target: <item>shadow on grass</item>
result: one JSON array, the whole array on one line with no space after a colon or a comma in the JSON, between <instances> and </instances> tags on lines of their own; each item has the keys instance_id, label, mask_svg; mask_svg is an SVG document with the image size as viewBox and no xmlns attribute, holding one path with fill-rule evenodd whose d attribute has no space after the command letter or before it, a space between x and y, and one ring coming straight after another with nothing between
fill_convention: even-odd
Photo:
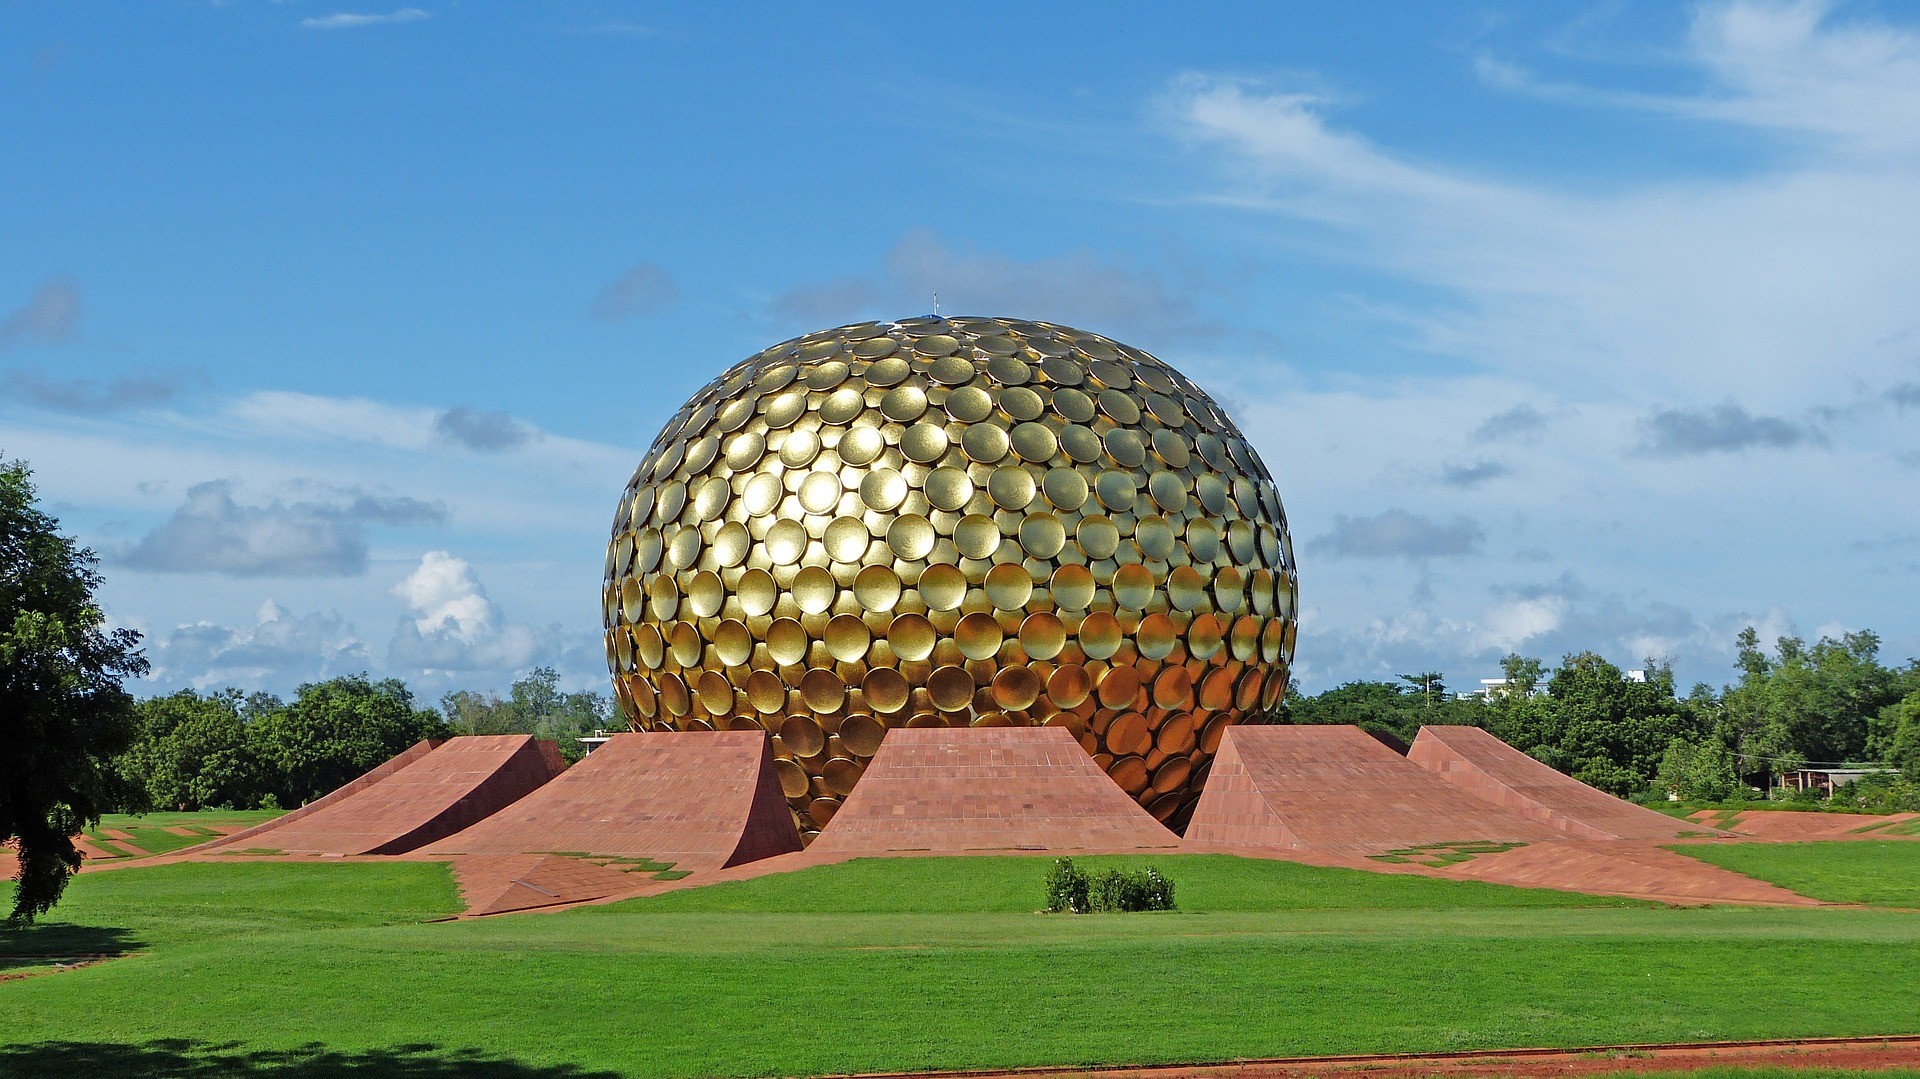
<instances>
[{"instance_id":1,"label":"shadow on grass","mask_svg":"<svg viewBox=\"0 0 1920 1079\"><path fill-rule=\"evenodd\" d=\"M479 1051L420 1044L359 1051L333 1051L317 1043L288 1050L248 1050L234 1043L217 1044L180 1039L166 1039L137 1044L50 1042L0 1047L0 1074L13 1079L74 1079L93 1076L138 1076L147 1079L209 1079L232 1076L268 1079L363 1079L374 1076L395 1079L620 1079L615 1073L580 1069L570 1065L537 1066L483 1054Z\"/></svg>"},{"instance_id":2,"label":"shadow on grass","mask_svg":"<svg viewBox=\"0 0 1920 1079\"><path fill-rule=\"evenodd\" d=\"M126 929L65 924L55 922L0 929L0 972L61 961L70 961L121 956L144 948L145 944Z\"/></svg>"}]
</instances>

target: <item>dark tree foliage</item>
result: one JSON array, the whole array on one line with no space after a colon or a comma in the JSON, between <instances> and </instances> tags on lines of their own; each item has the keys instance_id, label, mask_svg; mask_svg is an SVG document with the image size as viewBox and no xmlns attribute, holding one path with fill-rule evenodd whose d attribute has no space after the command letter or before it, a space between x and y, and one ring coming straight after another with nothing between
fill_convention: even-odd
<instances>
[{"instance_id":1,"label":"dark tree foliage","mask_svg":"<svg viewBox=\"0 0 1920 1079\"><path fill-rule=\"evenodd\" d=\"M585 752L578 739L608 725L613 705L607 696L589 691L569 693L559 690L559 674L553 667L539 667L513 683L506 699L495 694L463 690L445 693L439 702L451 729L457 734L528 734L555 741L566 760L577 761Z\"/></svg>"},{"instance_id":2,"label":"dark tree foliage","mask_svg":"<svg viewBox=\"0 0 1920 1079\"><path fill-rule=\"evenodd\" d=\"M246 701L238 690L228 689L204 695L190 689L138 702L139 730L136 742L120 760L119 767L129 780L143 786L153 807L181 811L212 807L253 808L270 791L247 719L263 705L277 706L279 702L270 697Z\"/></svg>"},{"instance_id":3,"label":"dark tree foliage","mask_svg":"<svg viewBox=\"0 0 1920 1079\"><path fill-rule=\"evenodd\" d=\"M252 723L252 741L259 761L268 772L270 791L282 806L297 806L329 792L372 769L421 739L447 735L446 725L436 713L416 707L411 691L398 679L373 681L363 674L301 685L294 700L281 708L266 711Z\"/></svg>"},{"instance_id":4,"label":"dark tree foliage","mask_svg":"<svg viewBox=\"0 0 1920 1079\"><path fill-rule=\"evenodd\" d=\"M1411 742L1422 725L1485 725L1485 709L1479 702L1453 700L1438 673L1403 676L1399 682L1351 681L1312 697L1291 690L1273 720L1278 723L1306 725L1354 725L1375 734L1388 734L1404 742Z\"/></svg>"},{"instance_id":5,"label":"dark tree foliage","mask_svg":"<svg viewBox=\"0 0 1920 1079\"><path fill-rule=\"evenodd\" d=\"M82 860L70 837L97 822L105 808L127 801L111 759L128 747L135 733L133 702L121 682L146 672L137 633L127 629L108 630L93 595L100 583L95 555L58 532L58 521L38 508L30 471L23 462L0 462L0 841L17 841L20 867L12 921L28 921L52 908Z\"/></svg>"}]
</instances>

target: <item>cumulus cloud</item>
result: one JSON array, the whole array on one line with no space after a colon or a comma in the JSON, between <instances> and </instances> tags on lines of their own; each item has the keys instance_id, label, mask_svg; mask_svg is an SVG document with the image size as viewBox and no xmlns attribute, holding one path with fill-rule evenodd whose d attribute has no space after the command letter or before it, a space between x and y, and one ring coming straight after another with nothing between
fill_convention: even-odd
<instances>
[{"instance_id":1,"label":"cumulus cloud","mask_svg":"<svg viewBox=\"0 0 1920 1079\"><path fill-rule=\"evenodd\" d=\"M1198 320L1190 286L1083 251L1028 261L948 246L933 232L917 230L907 233L887 254L880 272L809 284L787 291L772 302L773 313L784 319L808 325L841 323L861 317L903 317L932 311L936 295L944 313L1040 318L1117 334L1133 331L1159 338L1177 329L1190 335L1209 331Z\"/></svg>"},{"instance_id":2,"label":"cumulus cloud","mask_svg":"<svg viewBox=\"0 0 1920 1079\"><path fill-rule=\"evenodd\" d=\"M1511 466L1495 460L1482 459L1470 464L1448 464L1443 466L1440 475L1441 482L1449 486L1465 488L1477 487L1489 481L1510 475L1514 471Z\"/></svg>"},{"instance_id":3,"label":"cumulus cloud","mask_svg":"<svg viewBox=\"0 0 1920 1079\"><path fill-rule=\"evenodd\" d=\"M1639 451L1653 456L1674 457L1762 448L1783 449L1805 444L1824 445L1827 439L1817 429L1777 417L1753 415L1730 401L1707 409L1659 409L1638 421Z\"/></svg>"},{"instance_id":4,"label":"cumulus cloud","mask_svg":"<svg viewBox=\"0 0 1920 1079\"><path fill-rule=\"evenodd\" d=\"M338 13L322 16L315 16L302 19L299 24L304 29L325 31L362 28L381 25L401 24L422 21L431 17L429 12L420 8L406 7L385 13Z\"/></svg>"},{"instance_id":5,"label":"cumulus cloud","mask_svg":"<svg viewBox=\"0 0 1920 1079\"><path fill-rule=\"evenodd\" d=\"M203 382L205 377L176 373L151 373L125 376L102 382L88 379L54 379L37 370L28 369L10 372L0 381L6 392L46 409L77 414L102 414L154 406L169 402L187 386Z\"/></svg>"},{"instance_id":6,"label":"cumulus cloud","mask_svg":"<svg viewBox=\"0 0 1920 1079\"><path fill-rule=\"evenodd\" d=\"M657 313L672 305L680 296L677 284L666 269L656 264L643 262L632 267L602 290L591 303L590 312L596 319L617 320Z\"/></svg>"},{"instance_id":7,"label":"cumulus cloud","mask_svg":"<svg viewBox=\"0 0 1920 1079\"><path fill-rule=\"evenodd\" d=\"M1483 443L1508 441L1521 442L1535 442L1547 426L1547 417L1531 404L1522 403L1506 410L1493 414L1476 427L1471 436L1473 441Z\"/></svg>"},{"instance_id":8,"label":"cumulus cloud","mask_svg":"<svg viewBox=\"0 0 1920 1079\"><path fill-rule=\"evenodd\" d=\"M444 411L436 415L433 423L434 431L440 438L476 451L493 452L516 448L532 440L538 432L505 412L485 412L464 404Z\"/></svg>"},{"instance_id":9,"label":"cumulus cloud","mask_svg":"<svg viewBox=\"0 0 1920 1079\"><path fill-rule=\"evenodd\" d=\"M0 318L0 350L20 345L57 343L69 340L76 336L81 316L81 295L78 287L71 279L56 277L43 282L29 299Z\"/></svg>"},{"instance_id":10,"label":"cumulus cloud","mask_svg":"<svg viewBox=\"0 0 1920 1079\"><path fill-rule=\"evenodd\" d=\"M370 525L401 527L442 523L446 518L445 507L413 498L376 496L360 493L346 498L288 503L275 499L261 505L242 505L233 498L233 485L226 481L213 481L192 486L183 505L124 554L124 562L139 569L172 573L215 573L233 576L346 576L365 572L368 554L366 528Z\"/></svg>"},{"instance_id":11,"label":"cumulus cloud","mask_svg":"<svg viewBox=\"0 0 1920 1079\"><path fill-rule=\"evenodd\" d=\"M390 662L395 666L433 673L526 668L541 652L538 636L528 626L503 622L469 563L443 550L427 551L416 568L389 591L409 608L411 616L399 623L389 650Z\"/></svg>"},{"instance_id":12,"label":"cumulus cloud","mask_svg":"<svg viewBox=\"0 0 1920 1079\"><path fill-rule=\"evenodd\" d=\"M356 636L352 626L336 613L294 615L269 598L262 604L252 626L231 627L206 620L178 626L153 640L150 650L153 667L149 680L160 684L205 687L234 684L249 688L284 685L372 668L374 659L366 644Z\"/></svg>"},{"instance_id":13,"label":"cumulus cloud","mask_svg":"<svg viewBox=\"0 0 1920 1079\"><path fill-rule=\"evenodd\" d=\"M1423 561L1428 559L1465 556L1479 553L1485 540L1485 533L1478 524L1459 514L1442 523L1398 508L1367 517L1335 516L1332 529L1311 542L1314 550L1338 557Z\"/></svg>"}]
</instances>

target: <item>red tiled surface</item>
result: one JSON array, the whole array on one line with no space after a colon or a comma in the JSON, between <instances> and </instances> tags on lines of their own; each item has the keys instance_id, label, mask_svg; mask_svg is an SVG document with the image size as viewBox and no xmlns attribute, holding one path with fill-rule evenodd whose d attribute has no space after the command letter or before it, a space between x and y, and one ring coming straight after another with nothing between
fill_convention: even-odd
<instances>
[{"instance_id":1,"label":"red tiled surface","mask_svg":"<svg viewBox=\"0 0 1920 1079\"><path fill-rule=\"evenodd\" d=\"M317 799L266 822L185 850L178 853L196 853L221 849L247 848L258 845L243 842L263 832L284 827L325 809L363 791L395 772L410 765L443 743L443 739L425 739L415 744L359 777Z\"/></svg>"},{"instance_id":2,"label":"red tiled surface","mask_svg":"<svg viewBox=\"0 0 1920 1079\"><path fill-rule=\"evenodd\" d=\"M481 822L421 849L422 854L520 854L542 852L578 852L670 862L682 872L714 869L801 849L800 841L774 772L767 734L758 731L629 733L617 735L552 782Z\"/></svg>"},{"instance_id":3,"label":"red tiled surface","mask_svg":"<svg viewBox=\"0 0 1920 1079\"><path fill-rule=\"evenodd\" d=\"M1529 841L1562 837L1559 831L1484 801L1394 752L1355 726L1239 726L1227 728L1211 775L1186 832L1187 839L1204 843L1370 853L1433 843L1477 841Z\"/></svg>"},{"instance_id":4,"label":"red tiled surface","mask_svg":"<svg viewBox=\"0 0 1920 1079\"><path fill-rule=\"evenodd\" d=\"M1017 849L1052 850L1171 848L1179 841L1108 777L1064 727L1003 728L897 728L889 731L853 792L808 849L810 853Z\"/></svg>"},{"instance_id":5,"label":"red tiled surface","mask_svg":"<svg viewBox=\"0 0 1920 1079\"><path fill-rule=\"evenodd\" d=\"M1512 747L1482 729L1466 726L1423 726L1412 744L1407 759L1482 799L1578 838L1666 839L1710 829L1618 799L1559 772Z\"/></svg>"},{"instance_id":6,"label":"red tiled surface","mask_svg":"<svg viewBox=\"0 0 1920 1079\"><path fill-rule=\"evenodd\" d=\"M557 775L563 764L552 744L523 735L459 736L419 754L419 745L400 755L408 760L383 774L378 770L300 811L196 849L194 853L216 853L222 849L268 848L287 852L343 855L404 853L460 830L509 805Z\"/></svg>"},{"instance_id":7,"label":"red tiled surface","mask_svg":"<svg viewBox=\"0 0 1920 1079\"><path fill-rule=\"evenodd\" d=\"M1577 840L1564 838L1474 858L1439 870L1440 875L1527 887L1542 887L1593 894L1621 896L1684 904L1733 903L1814 907L1818 902L1785 889L1657 846L1654 842L1615 840Z\"/></svg>"},{"instance_id":8,"label":"red tiled surface","mask_svg":"<svg viewBox=\"0 0 1920 1079\"><path fill-rule=\"evenodd\" d=\"M1758 839L1785 840L1904 838L1871 832L1856 834L1858 830L1880 824L1897 823L1920 818L1920 814L1904 813L1882 816L1834 813L1754 810L1740 813L1727 827L1741 835Z\"/></svg>"},{"instance_id":9,"label":"red tiled surface","mask_svg":"<svg viewBox=\"0 0 1920 1079\"><path fill-rule=\"evenodd\" d=\"M536 854L517 855L469 855L451 859L453 871L470 916L494 914L574 904L628 893L645 884L648 879L578 858Z\"/></svg>"}]
</instances>

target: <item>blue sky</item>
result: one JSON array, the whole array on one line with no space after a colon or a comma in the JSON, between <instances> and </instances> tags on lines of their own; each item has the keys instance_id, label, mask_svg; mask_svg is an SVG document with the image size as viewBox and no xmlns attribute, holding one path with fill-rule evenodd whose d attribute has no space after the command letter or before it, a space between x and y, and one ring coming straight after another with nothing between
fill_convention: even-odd
<instances>
[{"instance_id":1,"label":"blue sky","mask_svg":"<svg viewBox=\"0 0 1920 1079\"><path fill-rule=\"evenodd\" d=\"M309 2L0 7L0 452L32 463L46 503L102 558L110 618L147 634L152 690L229 684L277 689L348 670L400 675L429 697L452 687L499 688L536 663L559 665L571 686L602 686L597 585L613 502L661 423L698 386L751 351L813 328L942 310L1061 321L1145 347L1195 378L1231 409L1277 475L1302 563L1302 688L1431 668L1469 686L1508 652L1671 658L1683 680L1727 681L1734 635L1878 630L1895 661L1920 649L1920 18L1903 5L1788 4L830 5L485 4L417 0L417 6Z\"/></svg>"}]
</instances>

